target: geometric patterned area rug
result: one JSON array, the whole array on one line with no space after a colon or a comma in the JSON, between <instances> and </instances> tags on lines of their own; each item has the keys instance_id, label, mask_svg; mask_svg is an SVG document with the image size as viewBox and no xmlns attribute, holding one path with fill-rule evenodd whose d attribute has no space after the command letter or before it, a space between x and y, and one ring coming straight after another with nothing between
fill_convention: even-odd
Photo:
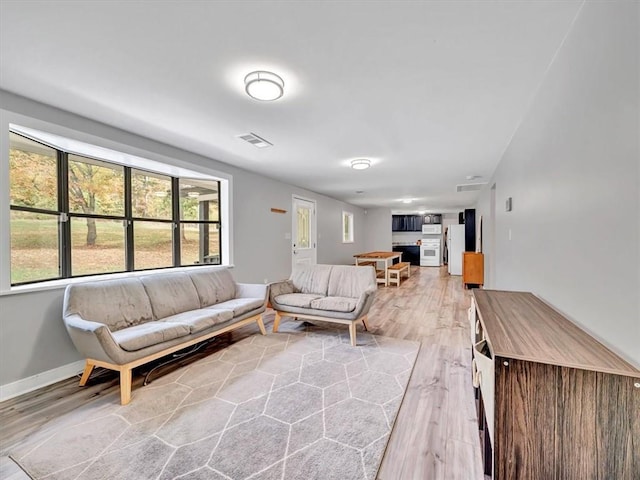
<instances>
[{"instance_id":1,"label":"geometric patterned area rug","mask_svg":"<svg viewBox=\"0 0 640 480\"><path fill-rule=\"evenodd\" d=\"M10 457L34 479L61 480L123 479L250 480L374 480L420 347L419 343L358 332L358 347L350 347L347 329L339 330L296 322L285 322L279 333L247 337L226 348L155 380L147 386L134 389L131 404L120 407L118 393L108 395L52 422L11 452Z\"/></svg>"}]
</instances>

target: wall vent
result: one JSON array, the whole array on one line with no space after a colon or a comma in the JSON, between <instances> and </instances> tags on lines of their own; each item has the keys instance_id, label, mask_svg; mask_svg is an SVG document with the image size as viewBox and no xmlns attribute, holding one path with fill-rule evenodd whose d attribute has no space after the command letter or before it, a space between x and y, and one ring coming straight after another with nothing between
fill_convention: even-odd
<instances>
[{"instance_id":1,"label":"wall vent","mask_svg":"<svg viewBox=\"0 0 640 480\"><path fill-rule=\"evenodd\" d=\"M486 184L487 183L473 183L469 184L460 184L456 186L456 191L459 192L463 192L478 191L482 189Z\"/></svg>"},{"instance_id":2,"label":"wall vent","mask_svg":"<svg viewBox=\"0 0 640 480\"><path fill-rule=\"evenodd\" d=\"M238 135L237 137L251 144L257 148L266 148L274 145L263 138L251 132L247 134Z\"/></svg>"}]
</instances>

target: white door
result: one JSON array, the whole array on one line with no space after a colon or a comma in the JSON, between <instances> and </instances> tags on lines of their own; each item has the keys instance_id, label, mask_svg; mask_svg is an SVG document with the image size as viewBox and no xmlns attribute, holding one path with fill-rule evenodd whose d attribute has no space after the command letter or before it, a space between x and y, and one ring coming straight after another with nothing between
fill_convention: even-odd
<instances>
[{"instance_id":1,"label":"white door","mask_svg":"<svg viewBox=\"0 0 640 480\"><path fill-rule=\"evenodd\" d=\"M314 201L309 200L297 197L293 197L293 212L292 217L293 221L292 232L292 261L293 267L299 264L317 264L316 231L316 205Z\"/></svg>"}]
</instances>

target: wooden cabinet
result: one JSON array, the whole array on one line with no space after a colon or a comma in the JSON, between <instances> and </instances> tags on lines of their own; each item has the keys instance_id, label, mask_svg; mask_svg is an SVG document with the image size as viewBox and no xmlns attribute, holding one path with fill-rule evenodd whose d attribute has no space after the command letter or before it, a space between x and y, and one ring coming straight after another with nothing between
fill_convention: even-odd
<instances>
[{"instance_id":1,"label":"wooden cabinet","mask_svg":"<svg viewBox=\"0 0 640 480\"><path fill-rule=\"evenodd\" d=\"M463 252L463 258L462 273L463 283L465 287L471 285L480 286L484 284L484 256L482 253L468 252Z\"/></svg>"},{"instance_id":2,"label":"wooden cabinet","mask_svg":"<svg viewBox=\"0 0 640 480\"><path fill-rule=\"evenodd\" d=\"M636 480L640 471L640 371L625 361L531 293L482 290L474 290L469 316L474 356L474 386L478 385L479 422L485 470L493 479Z\"/></svg>"}]
</instances>

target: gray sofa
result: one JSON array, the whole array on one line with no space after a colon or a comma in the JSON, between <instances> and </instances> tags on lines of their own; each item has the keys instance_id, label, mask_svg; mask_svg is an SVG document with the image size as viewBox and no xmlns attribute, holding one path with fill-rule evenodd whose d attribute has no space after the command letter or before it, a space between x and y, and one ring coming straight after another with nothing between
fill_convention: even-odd
<instances>
[{"instance_id":1,"label":"gray sofa","mask_svg":"<svg viewBox=\"0 0 640 480\"><path fill-rule=\"evenodd\" d=\"M256 321L263 335L265 331L262 317L268 298L267 285L236 283L227 269L218 267L200 267L193 270L154 274L110 280L87 282L68 285L64 294L63 321L77 350L86 357L86 365L79 385L85 385L94 367L99 366L120 372L121 404L128 404L131 398L131 372L133 368L220 334Z\"/></svg>"},{"instance_id":2,"label":"gray sofa","mask_svg":"<svg viewBox=\"0 0 640 480\"><path fill-rule=\"evenodd\" d=\"M356 323L361 320L366 330L366 318L375 296L377 289L375 268L368 266L317 265L300 265L295 268L287 281L274 283L270 287L270 303L276 314L273 327L274 332L278 331L281 317L285 316L347 324L349 328L351 345L356 346Z\"/></svg>"}]
</instances>

